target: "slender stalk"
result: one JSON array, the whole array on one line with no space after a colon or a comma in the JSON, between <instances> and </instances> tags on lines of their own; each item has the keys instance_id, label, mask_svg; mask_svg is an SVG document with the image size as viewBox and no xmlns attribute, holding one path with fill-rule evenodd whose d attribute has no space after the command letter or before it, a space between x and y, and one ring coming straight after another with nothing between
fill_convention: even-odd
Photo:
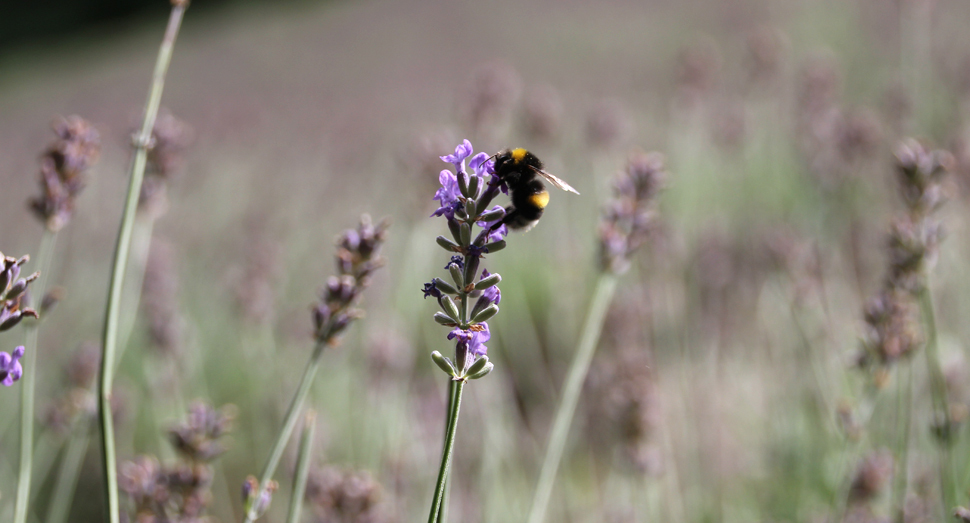
<instances>
[{"instance_id":1,"label":"slender stalk","mask_svg":"<svg viewBox=\"0 0 970 523\"><path fill-rule=\"evenodd\" d=\"M290 502L289 513L286 523L299 523L308 476L312 445L315 427L316 415L315 411L311 409L307 409L304 420L304 427L300 445L297 468L294 475L294 487Z\"/></svg>"},{"instance_id":2,"label":"slender stalk","mask_svg":"<svg viewBox=\"0 0 970 523\"><path fill-rule=\"evenodd\" d=\"M896 431L897 446L895 454L897 465L894 481L892 496L892 508L895 513L896 523L905 523L905 502L908 479L908 455L910 444L910 440L912 409L912 394L913 374L911 362L905 362L897 366L899 373L898 377L899 383L897 392L896 419L897 426Z\"/></svg>"},{"instance_id":3,"label":"slender stalk","mask_svg":"<svg viewBox=\"0 0 970 523\"><path fill-rule=\"evenodd\" d=\"M259 491L254 499L260 499L267 488L278 465L285 447L294 429L304 402L309 392L320 363L320 358L327 343L320 342L316 346L306 368L286 414L283 426L273 446L269 457L259 479ZM251 508L244 517L245 523L252 523L259 515L257 513L258 503L253 503Z\"/></svg>"},{"instance_id":4,"label":"slender stalk","mask_svg":"<svg viewBox=\"0 0 970 523\"><path fill-rule=\"evenodd\" d=\"M103 334L103 352L99 380L99 395L98 412L101 425L101 436L105 489L105 500L109 523L119 523L119 503L113 423L111 412L111 395L115 355L117 350L123 285L130 248L133 226L146 165L149 146L174 45L187 3L183 2L174 2L163 40L159 50L145 111L143 124L135 140L135 153L132 163L128 192L116 244L108 296Z\"/></svg>"},{"instance_id":5,"label":"slender stalk","mask_svg":"<svg viewBox=\"0 0 970 523\"><path fill-rule=\"evenodd\" d=\"M451 379L448 386L448 392L446 412L445 429L444 434L442 456L444 456L445 450L447 443L448 428L450 425L450 416L454 402L455 386L455 382ZM443 498L437 514L437 521L442 522L446 521L447 509L447 499L446 494L450 481L450 477L446 482L443 493Z\"/></svg>"},{"instance_id":6,"label":"slender stalk","mask_svg":"<svg viewBox=\"0 0 970 523\"><path fill-rule=\"evenodd\" d=\"M22 364L24 369L20 382L21 403L19 472L17 487L14 519L14 523L24 523L27 517L33 468L34 408L34 400L39 320L32 320L26 327L25 351ZM38 303L43 297L51 264L57 233L45 228L41 241L37 258L40 275L32 285L31 294L39 299L34 301Z\"/></svg>"},{"instance_id":7,"label":"slender stalk","mask_svg":"<svg viewBox=\"0 0 970 523\"><path fill-rule=\"evenodd\" d=\"M450 468L457 425L461 401L461 397L465 381L463 380L458 380L454 382L454 397L448 417L449 420L447 434L445 440L444 451L442 455L434 496L429 516L429 523L445 523L438 519L440 508L443 502L445 488Z\"/></svg>"},{"instance_id":8,"label":"slender stalk","mask_svg":"<svg viewBox=\"0 0 970 523\"><path fill-rule=\"evenodd\" d=\"M615 292L617 277L609 273L603 273L599 278L593 299L581 335L578 348L573 359L554 421L528 521L530 523L542 523L544 518L573 417L577 406L580 392L591 362L602 328L609 305Z\"/></svg>"},{"instance_id":9,"label":"slender stalk","mask_svg":"<svg viewBox=\"0 0 970 523\"><path fill-rule=\"evenodd\" d=\"M66 451L59 468L56 482L51 500L51 504L48 514L47 523L66 523L74 497L75 491L80 474L81 467L89 445L93 418L85 416L75 424L72 436L68 442Z\"/></svg>"},{"instance_id":10,"label":"slender stalk","mask_svg":"<svg viewBox=\"0 0 970 523\"><path fill-rule=\"evenodd\" d=\"M925 349L927 367L930 379L930 385L933 408L933 417L934 423L939 423L943 433L939 442L940 460L939 465L941 496L944 514L949 513L955 505L956 496L949 450L950 438L954 437L948 401L946 382L938 354L938 337L935 318L935 311L931 293L928 282L919 293L919 299L925 332L927 337Z\"/></svg>"}]
</instances>

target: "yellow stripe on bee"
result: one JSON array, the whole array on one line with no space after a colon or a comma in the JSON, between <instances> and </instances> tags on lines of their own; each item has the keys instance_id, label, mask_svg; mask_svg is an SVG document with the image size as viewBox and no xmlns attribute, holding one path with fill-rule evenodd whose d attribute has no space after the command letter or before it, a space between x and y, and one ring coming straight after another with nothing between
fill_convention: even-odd
<instances>
[{"instance_id":1,"label":"yellow stripe on bee","mask_svg":"<svg viewBox=\"0 0 970 523\"><path fill-rule=\"evenodd\" d=\"M523 159L527 153L527 150L523 148L517 148L511 151L511 155L514 162L517 163L523 160Z\"/></svg>"},{"instance_id":2,"label":"yellow stripe on bee","mask_svg":"<svg viewBox=\"0 0 970 523\"><path fill-rule=\"evenodd\" d=\"M542 191L542 192L534 194L529 197L529 202L539 209L544 209L547 205L549 201L549 193L546 191Z\"/></svg>"}]
</instances>

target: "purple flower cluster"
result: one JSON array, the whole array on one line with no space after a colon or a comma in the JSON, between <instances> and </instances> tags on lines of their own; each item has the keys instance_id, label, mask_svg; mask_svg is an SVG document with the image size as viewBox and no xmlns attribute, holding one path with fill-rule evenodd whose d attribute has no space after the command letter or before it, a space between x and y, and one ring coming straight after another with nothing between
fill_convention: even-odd
<instances>
[{"instance_id":1,"label":"purple flower cluster","mask_svg":"<svg viewBox=\"0 0 970 523\"><path fill-rule=\"evenodd\" d=\"M312 309L315 337L319 343L333 342L340 333L354 320L360 317L362 313L353 306L368 283L371 273L383 265L383 260L379 255L380 248L384 241L389 224L386 220L374 226L369 216L363 215L357 228L348 230L338 238L336 260L338 275L331 276L321 294L318 302Z\"/></svg>"},{"instance_id":2,"label":"purple flower cluster","mask_svg":"<svg viewBox=\"0 0 970 523\"><path fill-rule=\"evenodd\" d=\"M454 341L456 346L454 362L435 351L431 357L443 370L457 380L480 378L489 372L493 366L488 360L486 343L490 338L489 326L486 321L497 313L501 295L497 285L502 277L483 268L479 274L482 258L505 247L506 226L501 223L506 211L500 206L489 207L492 201L500 192L508 190L494 173L494 160L485 153L473 154L472 144L467 139L455 149L454 154L440 156L441 160L452 165L455 171L444 169L439 175L440 186L433 199L439 202L439 207L431 216L446 218L451 237L439 236L436 242L453 255L445 269L450 273L450 282L437 277L422 288L424 297L434 297L442 309L434 315L436 322L452 328L446 338ZM482 230L473 235L476 226Z\"/></svg>"},{"instance_id":3,"label":"purple flower cluster","mask_svg":"<svg viewBox=\"0 0 970 523\"><path fill-rule=\"evenodd\" d=\"M55 123L53 127L57 138L48 148L42 156L40 177L41 195L31 200L30 205L36 216L43 221L49 230L56 231L68 223L73 213L75 198L85 186L85 172L98 160L100 153L100 136L96 129L88 122L76 115Z\"/></svg>"},{"instance_id":4,"label":"purple flower cluster","mask_svg":"<svg viewBox=\"0 0 970 523\"><path fill-rule=\"evenodd\" d=\"M656 153L635 152L629 159L626 170L618 176L614 184L614 197L607 205L599 228L600 248L600 265L603 270L617 274L625 272L629 266L629 258L646 240L653 229L657 218L656 203L657 197L666 180L663 155Z\"/></svg>"},{"instance_id":5,"label":"purple flower cluster","mask_svg":"<svg viewBox=\"0 0 970 523\"><path fill-rule=\"evenodd\" d=\"M23 370L19 360L24 356L24 346L17 346L11 355L5 352L0 352L0 382L5 386L10 386L22 376Z\"/></svg>"},{"instance_id":6,"label":"purple flower cluster","mask_svg":"<svg viewBox=\"0 0 970 523\"><path fill-rule=\"evenodd\" d=\"M29 260L29 256L24 256L18 259L0 254L0 294L0 332L8 330L20 323L26 317L38 318L37 311L25 306L25 297L29 284L39 277L39 272L23 278L20 277L21 267Z\"/></svg>"}]
</instances>

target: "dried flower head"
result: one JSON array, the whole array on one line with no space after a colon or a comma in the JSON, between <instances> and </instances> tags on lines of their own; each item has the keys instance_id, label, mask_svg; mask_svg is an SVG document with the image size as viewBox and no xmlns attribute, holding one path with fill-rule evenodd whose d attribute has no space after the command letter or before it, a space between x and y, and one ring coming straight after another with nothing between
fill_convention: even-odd
<instances>
[{"instance_id":1,"label":"dried flower head","mask_svg":"<svg viewBox=\"0 0 970 523\"><path fill-rule=\"evenodd\" d=\"M312 508L315 522L324 523L349 522L361 523L376 523L383 520L379 517L378 509L381 496L381 487L367 471L343 470L328 466L311 472L308 479L305 498Z\"/></svg>"},{"instance_id":2,"label":"dried flower head","mask_svg":"<svg viewBox=\"0 0 970 523\"><path fill-rule=\"evenodd\" d=\"M74 200L84 187L86 171L97 161L100 153L100 137L96 129L88 122L76 115L56 121L52 126L57 138L42 155L40 175L41 195L31 200L29 205L36 215L50 231L57 231L69 222L74 210Z\"/></svg>"},{"instance_id":3,"label":"dried flower head","mask_svg":"<svg viewBox=\"0 0 970 523\"><path fill-rule=\"evenodd\" d=\"M626 169L614 181L614 197L607 205L600 224L599 237L600 266L602 270L618 274L626 271L629 267L629 258L646 240L655 227L657 218L657 197L666 180L667 174L664 169L664 159L661 154L636 151L630 155Z\"/></svg>"},{"instance_id":4,"label":"dried flower head","mask_svg":"<svg viewBox=\"0 0 970 523\"><path fill-rule=\"evenodd\" d=\"M175 446L187 460L168 466L161 465L155 457L141 456L132 461L121 463L118 486L133 500L135 511L135 521L149 523L202 523L210 520L204 515L212 499L211 490L213 471L210 461L224 449L215 441L229 431L229 421L232 417L230 406L215 410L201 403L196 403L190 411L188 420L174 428L171 433Z\"/></svg>"},{"instance_id":5,"label":"dried flower head","mask_svg":"<svg viewBox=\"0 0 970 523\"><path fill-rule=\"evenodd\" d=\"M850 488L849 499L851 503L867 503L878 497L892 476L894 463L891 452L885 449L881 449L864 457L858 466Z\"/></svg>"},{"instance_id":6,"label":"dried flower head","mask_svg":"<svg viewBox=\"0 0 970 523\"><path fill-rule=\"evenodd\" d=\"M139 203L140 209L148 212L157 217L164 213L167 208L166 190L168 182L181 167L184 161L185 152L194 140L194 130L189 125L166 110L162 110L157 117L152 133L151 146L148 151L145 177L142 186Z\"/></svg>"},{"instance_id":7,"label":"dried flower head","mask_svg":"<svg viewBox=\"0 0 970 523\"><path fill-rule=\"evenodd\" d=\"M234 405L227 405L217 410L203 402L199 401L194 403L190 408L187 419L170 429L169 433L174 447L187 459L194 463L208 462L226 450L220 439L231 430L232 422L236 414Z\"/></svg>"}]
</instances>

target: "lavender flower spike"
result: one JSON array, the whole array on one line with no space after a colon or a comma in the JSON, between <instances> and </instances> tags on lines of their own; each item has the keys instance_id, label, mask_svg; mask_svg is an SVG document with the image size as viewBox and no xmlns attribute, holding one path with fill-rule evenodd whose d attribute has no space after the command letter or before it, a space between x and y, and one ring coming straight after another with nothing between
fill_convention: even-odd
<instances>
[{"instance_id":1,"label":"lavender flower spike","mask_svg":"<svg viewBox=\"0 0 970 523\"><path fill-rule=\"evenodd\" d=\"M19 346L13 350L12 355L5 352L0 352L0 383L8 387L21 378L23 371L22 367L19 361L23 356L25 350L23 346Z\"/></svg>"}]
</instances>

